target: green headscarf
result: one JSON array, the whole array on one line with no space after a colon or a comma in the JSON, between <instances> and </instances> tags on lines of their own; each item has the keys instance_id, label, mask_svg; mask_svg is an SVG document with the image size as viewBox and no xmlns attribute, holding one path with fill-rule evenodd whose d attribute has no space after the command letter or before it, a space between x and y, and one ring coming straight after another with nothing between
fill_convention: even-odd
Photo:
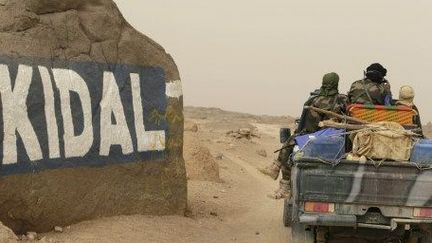
<instances>
[{"instance_id":1,"label":"green headscarf","mask_svg":"<svg viewBox=\"0 0 432 243\"><path fill-rule=\"evenodd\" d=\"M333 96L339 94L338 89L339 77L337 73L331 72L333 73L328 73L324 75L321 88L320 89L320 96Z\"/></svg>"}]
</instances>

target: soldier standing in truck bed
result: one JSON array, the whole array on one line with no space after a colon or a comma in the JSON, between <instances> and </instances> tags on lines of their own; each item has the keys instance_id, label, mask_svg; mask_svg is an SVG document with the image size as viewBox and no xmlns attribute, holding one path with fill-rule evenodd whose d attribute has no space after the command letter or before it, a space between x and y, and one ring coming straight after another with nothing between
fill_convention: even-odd
<instances>
[{"instance_id":1,"label":"soldier standing in truck bed","mask_svg":"<svg viewBox=\"0 0 432 243\"><path fill-rule=\"evenodd\" d=\"M278 199L289 198L291 195L291 184L290 180L291 174L291 168L289 164L289 159L293 151L295 145L294 136L312 133L317 131L320 129L318 125L320 121L326 120L331 118L311 110L304 110L302 117L303 124L299 125L294 135L285 143L280 151L277 159L270 165L260 171L265 174L276 180L279 176L279 172L282 171L282 178L280 181L280 186L273 194L269 195L271 198ZM346 109L347 101L347 96L339 94L338 90L339 76L335 73L329 73L324 75L321 87L318 94L311 97L306 101L305 106L312 106L326 110L335 112L339 114L344 114Z\"/></svg>"},{"instance_id":2,"label":"soldier standing in truck bed","mask_svg":"<svg viewBox=\"0 0 432 243\"><path fill-rule=\"evenodd\" d=\"M392 99L391 88L389 82L384 78L387 74L387 70L379 63L375 63L370 65L367 69L365 73L365 78L357 81L353 83L348 94L349 102L351 104L363 104L384 105L388 106L392 104Z\"/></svg>"}]
</instances>

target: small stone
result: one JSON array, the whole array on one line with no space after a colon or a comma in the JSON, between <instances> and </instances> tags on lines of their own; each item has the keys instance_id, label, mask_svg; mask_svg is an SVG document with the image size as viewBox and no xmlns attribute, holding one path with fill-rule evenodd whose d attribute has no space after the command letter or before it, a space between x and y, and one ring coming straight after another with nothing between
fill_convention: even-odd
<instances>
[{"instance_id":1,"label":"small stone","mask_svg":"<svg viewBox=\"0 0 432 243\"><path fill-rule=\"evenodd\" d=\"M213 211L211 211L210 214L211 215L216 217L217 216L219 215L215 212Z\"/></svg>"},{"instance_id":2,"label":"small stone","mask_svg":"<svg viewBox=\"0 0 432 243\"><path fill-rule=\"evenodd\" d=\"M41 243L52 243L55 241L51 239L46 238L48 237L44 237L42 238L38 241L36 242Z\"/></svg>"},{"instance_id":3,"label":"small stone","mask_svg":"<svg viewBox=\"0 0 432 243\"><path fill-rule=\"evenodd\" d=\"M257 149L257 154L263 157L267 157L267 155L266 150L262 149L258 150Z\"/></svg>"},{"instance_id":4,"label":"small stone","mask_svg":"<svg viewBox=\"0 0 432 243\"><path fill-rule=\"evenodd\" d=\"M257 235L259 235L261 233L257 231L257 232L254 233Z\"/></svg>"},{"instance_id":5,"label":"small stone","mask_svg":"<svg viewBox=\"0 0 432 243\"><path fill-rule=\"evenodd\" d=\"M188 218L192 218L193 217L193 213L191 209L189 209L189 208L185 210L184 216Z\"/></svg>"},{"instance_id":6,"label":"small stone","mask_svg":"<svg viewBox=\"0 0 432 243\"><path fill-rule=\"evenodd\" d=\"M195 123L185 128L185 131L195 132L194 133L198 132L199 129L197 124Z\"/></svg>"},{"instance_id":7,"label":"small stone","mask_svg":"<svg viewBox=\"0 0 432 243\"><path fill-rule=\"evenodd\" d=\"M251 133L251 129L247 128L242 128L237 131L241 134L246 135L250 135Z\"/></svg>"},{"instance_id":8,"label":"small stone","mask_svg":"<svg viewBox=\"0 0 432 243\"><path fill-rule=\"evenodd\" d=\"M222 153L219 153L214 157L218 160L222 160L224 156Z\"/></svg>"},{"instance_id":9,"label":"small stone","mask_svg":"<svg viewBox=\"0 0 432 243\"><path fill-rule=\"evenodd\" d=\"M62 233L63 232L63 228L59 226L55 226L54 229L54 231L58 233Z\"/></svg>"},{"instance_id":10,"label":"small stone","mask_svg":"<svg viewBox=\"0 0 432 243\"><path fill-rule=\"evenodd\" d=\"M37 239L37 233L35 232L27 232L26 237L29 241L33 241Z\"/></svg>"},{"instance_id":11,"label":"small stone","mask_svg":"<svg viewBox=\"0 0 432 243\"><path fill-rule=\"evenodd\" d=\"M220 196L215 196L217 195L213 196L214 199L218 199L219 197Z\"/></svg>"}]
</instances>

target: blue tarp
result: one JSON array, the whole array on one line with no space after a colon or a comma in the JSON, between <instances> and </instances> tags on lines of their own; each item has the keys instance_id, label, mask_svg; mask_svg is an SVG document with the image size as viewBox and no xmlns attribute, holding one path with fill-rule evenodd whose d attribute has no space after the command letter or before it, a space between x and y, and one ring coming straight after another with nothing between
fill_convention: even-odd
<instances>
[{"instance_id":1,"label":"blue tarp","mask_svg":"<svg viewBox=\"0 0 432 243\"><path fill-rule=\"evenodd\" d=\"M343 129L327 128L318 131L314 133L298 136L295 139L296 144L298 145L300 149L304 149L302 148L307 144L311 137L329 136L334 135L345 133L345 130Z\"/></svg>"}]
</instances>

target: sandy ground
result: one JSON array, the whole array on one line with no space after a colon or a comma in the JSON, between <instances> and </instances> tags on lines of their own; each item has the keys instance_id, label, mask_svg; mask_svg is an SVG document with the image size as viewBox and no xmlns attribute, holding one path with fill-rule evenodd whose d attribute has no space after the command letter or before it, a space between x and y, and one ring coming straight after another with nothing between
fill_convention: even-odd
<instances>
[{"instance_id":1,"label":"sandy ground","mask_svg":"<svg viewBox=\"0 0 432 243\"><path fill-rule=\"evenodd\" d=\"M184 147L188 173L188 187L189 209L184 216L168 216L162 217L137 215L102 218L65 227L62 233L52 232L45 234L38 235L42 242L81 242L85 243L96 242L110 243L125 242L274 242L290 242L290 229L283 226L282 221L283 202L270 199L266 196L278 186L277 182L270 179L261 174L258 170L272 161L276 155L272 152L280 147L278 140L280 127L292 127L295 119L288 117L280 117L258 116L224 111L213 108L197 108L185 107L185 143ZM251 139L234 137L226 133L243 128L250 129L254 135ZM344 243L342 242L359 243L364 241L349 240L344 239L333 242ZM427 134L432 134L432 124L428 124Z\"/></svg>"},{"instance_id":2,"label":"sandy ground","mask_svg":"<svg viewBox=\"0 0 432 243\"><path fill-rule=\"evenodd\" d=\"M136 215L105 218L84 222L63 228L62 234L53 232L38 236L43 237L45 242L191 242L289 242L290 236L290 230L282 225L282 213L283 201L275 201L266 196L277 187L277 182L260 174L257 169L266 165L272 161L274 157L273 151L279 148L278 135L280 126L293 125L293 119L286 117L262 117L222 111L218 109L194 108L186 108L185 112L186 120L186 129L196 123L198 127L198 132L185 131L185 153L188 153L188 147L199 145L208 148L219 168L220 179L211 181L196 180L192 177L188 181L190 211L184 216L174 216L160 217ZM231 130L235 131L241 128L251 128L258 137L237 139L225 134ZM267 157L258 154L258 150L266 151Z\"/></svg>"}]
</instances>

